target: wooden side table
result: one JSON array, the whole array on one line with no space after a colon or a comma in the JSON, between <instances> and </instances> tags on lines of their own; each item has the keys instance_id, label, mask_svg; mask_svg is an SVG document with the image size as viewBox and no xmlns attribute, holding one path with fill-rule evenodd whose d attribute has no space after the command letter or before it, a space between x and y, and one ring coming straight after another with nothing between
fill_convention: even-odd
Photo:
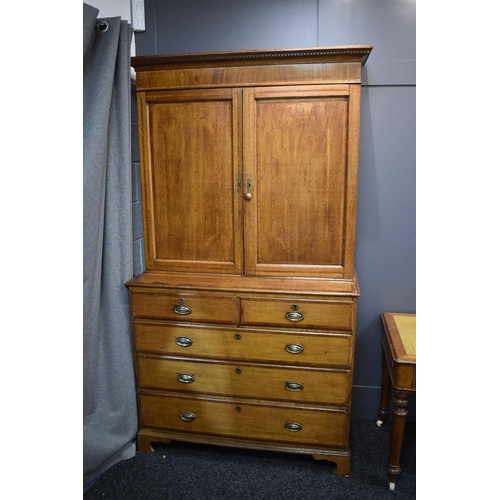
<instances>
[{"instance_id":1,"label":"wooden side table","mask_svg":"<svg viewBox=\"0 0 500 500\"><path fill-rule=\"evenodd\" d=\"M392 385L394 390L392 416L392 428L389 461L387 469L388 471L389 489L394 491L396 479L401 472L400 459L404 428L407 414L408 398L411 393L416 391L416 314L384 313L382 317L384 332L382 339L383 352L382 357L382 383L381 400L379 410L379 419L376 424L380 427L386 421L389 413L389 399Z\"/></svg>"}]
</instances>

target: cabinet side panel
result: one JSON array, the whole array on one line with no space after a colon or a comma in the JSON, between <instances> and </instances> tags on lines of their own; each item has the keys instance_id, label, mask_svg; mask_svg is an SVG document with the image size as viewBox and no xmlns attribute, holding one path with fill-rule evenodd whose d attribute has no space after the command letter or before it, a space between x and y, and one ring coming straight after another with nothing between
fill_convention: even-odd
<instances>
[{"instance_id":1,"label":"cabinet side panel","mask_svg":"<svg viewBox=\"0 0 500 500\"><path fill-rule=\"evenodd\" d=\"M153 211L153 201L151 159L151 153L150 134L148 114L148 104L146 100L146 94L140 91L137 96L140 155L141 183L143 210L143 220L145 251L145 263L146 269L153 269L155 257L155 237L153 223L154 216Z\"/></svg>"},{"instance_id":2,"label":"cabinet side panel","mask_svg":"<svg viewBox=\"0 0 500 500\"><path fill-rule=\"evenodd\" d=\"M360 85L350 85L349 112L348 139L348 154L346 184L345 236L344 261L344 278L351 279L354 273L354 254L356 219L357 189L358 177L358 158L360 118Z\"/></svg>"}]
</instances>

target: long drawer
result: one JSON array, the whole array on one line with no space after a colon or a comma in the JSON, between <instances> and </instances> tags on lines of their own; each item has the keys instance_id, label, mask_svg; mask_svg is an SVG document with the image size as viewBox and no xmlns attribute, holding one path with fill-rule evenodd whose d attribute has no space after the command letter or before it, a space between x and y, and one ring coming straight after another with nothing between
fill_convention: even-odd
<instances>
[{"instance_id":1,"label":"long drawer","mask_svg":"<svg viewBox=\"0 0 500 500\"><path fill-rule=\"evenodd\" d=\"M248 298L241 298L241 325L248 325L272 326L294 328L317 328L331 330L342 330L349 331L353 329L354 307L354 302L347 300L315 301L314 300L288 299Z\"/></svg>"},{"instance_id":2,"label":"long drawer","mask_svg":"<svg viewBox=\"0 0 500 500\"><path fill-rule=\"evenodd\" d=\"M322 409L262 403L254 403L243 400L229 400L189 397L168 394L162 395L140 394L140 411L142 427L148 427L215 435L281 442L308 444L346 448L348 441L348 415L346 410L328 408Z\"/></svg>"},{"instance_id":3,"label":"long drawer","mask_svg":"<svg viewBox=\"0 0 500 500\"><path fill-rule=\"evenodd\" d=\"M237 304L235 296L222 296L170 293L133 291L131 295L132 311L132 315L136 318L154 318L179 321L236 324L237 318Z\"/></svg>"},{"instance_id":4,"label":"long drawer","mask_svg":"<svg viewBox=\"0 0 500 500\"><path fill-rule=\"evenodd\" d=\"M281 332L260 330L249 330L234 328L224 328L178 326L144 321L134 321L135 349L140 352L153 352L178 355L228 359L235 359L293 364L336 366L350 366L352 337L348 334L302 333L285 331Z\"/></svg>"},{"instance_id":5,"label":"long drawer","mask_svg":"<svg viewBox=\"0 0 500 500\"><path fill-rule=\"evenodd\" d=\"M345 370L312 369L288 367L210 362L206 361L189 361L174 359L151 357L139 355L137 359L138 367L138 380L140 388L148 388L195 392L199 393L253 398L344 405L348 404L350 381L350 372Z\"/></svg>"}]
</instances>

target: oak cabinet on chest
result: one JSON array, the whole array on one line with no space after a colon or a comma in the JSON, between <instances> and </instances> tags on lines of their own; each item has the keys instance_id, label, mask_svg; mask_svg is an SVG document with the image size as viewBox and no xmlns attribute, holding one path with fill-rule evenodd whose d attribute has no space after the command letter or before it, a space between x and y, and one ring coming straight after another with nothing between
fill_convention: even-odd
<instances>
[{"instance_id":1,"label":"oak cabinet on chest","mask_svg":"<svg viewBox=\"0 0 500 500\"><path fill-rule=\"evenodd\" d=\"M349 430L357 297L359 293L354 262L361 67L371 51L369 46L270 51L254 51L133 58L137 82L146 263L146 272L128 282L131 303L140 427L138 435L139 450L149 451L151 443L175 440L304 453L336 462L335 473L350 474Z\"/></svg>"}]
</instances>

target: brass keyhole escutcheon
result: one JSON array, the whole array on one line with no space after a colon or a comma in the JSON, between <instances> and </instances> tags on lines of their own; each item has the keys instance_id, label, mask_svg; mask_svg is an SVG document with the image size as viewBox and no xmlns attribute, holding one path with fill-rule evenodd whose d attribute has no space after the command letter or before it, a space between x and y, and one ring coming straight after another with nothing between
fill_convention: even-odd
<instances>
[{"instance_id":1,"label":"brass keyhole escutcheon","mask_svg":"<svg viewBox=\"0 0 500 500\"><path fill-rule=\"evenodd\" d=\"M298 310L298 306L294 304L294 306L293 304L291 308L293 311L297 311Z\"/></svg>"},{"instance_id":2,"label":"brass keyhole escutcheon","mask_svg":"<svg viewBox=\"0 0 500 500\"><path fill-rule=\"evenodd\" d=\"M239 334L235 334L234 337L236 340L240 340L241 339L241 335Z\"/></svg>"},{"instance_id":3,"label":"brass keyhole escutcheon","mask_svg":"<svg viewBox=\"0 0 500 500\"><path fill-rule=\"evenodd\" d=\"M252 198L252 181L250 175L247 179L247 191L244 196L245 199L247 200L251 200Z\"/></svg>"},{"instance_id":4,"label":"brass keyhole escutcheon","mask_svg":"<svg viewBox=\"0 0 500 500\"><path fill-rule=\"evenodd\" d=\"M185 300L182 298L179 299L179 303L180 305L184 304Z\"/></svg>"},{"instance_id":5,"label":"brass keyhole escutcheon","mask_svg":"<svg viewBox=\"0 0 500 500\"><path fill-rule=\"evenodd\" d=\"M242 410L243 409L239 406L236 406L235 409L237 412L241 412Z\"/></svg>"},{"instance_id":6,"label":"brass keyhole escutcheon","mask_svg":"<svg viewBox=\"0 0 500 500\"><path fill-rule=\"evenodd\" d=\"M237 374L241 374L242 370L240 368L236 368L235 371Z\"/></svg>"}]
</instances>

